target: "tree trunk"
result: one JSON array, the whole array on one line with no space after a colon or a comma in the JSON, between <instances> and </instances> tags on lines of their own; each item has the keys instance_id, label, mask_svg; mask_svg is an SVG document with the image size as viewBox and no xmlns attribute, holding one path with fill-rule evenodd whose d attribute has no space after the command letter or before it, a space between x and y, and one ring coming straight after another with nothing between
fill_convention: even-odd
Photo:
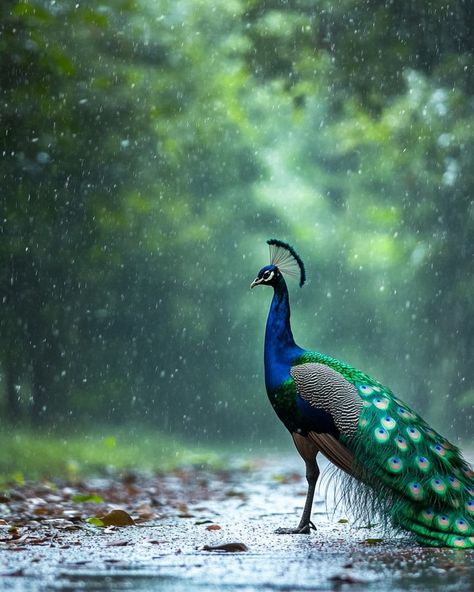
<instances>
[{"instance_id":1,"label":"tree trunk","mask_svg":"<svg viewBox=\"0 0 474 592\"><path fill-rule=\"evenodd\" d=\"M33 403L31 413L31 418L33 427L36 427L45 423L47 415L48 387L46 379L46 375L44 365L44 361L38 356L33 359L32 364L32 393Z\"/></svg>"},{"instance_id":2,"label":"tree trunk","mask_svg":"<svg viewBox=\"0 0 474 592\"><path fill-rule=\"evenodd\" d=\"M18 377L13 359L11 354L7 356L4 368L6 377L6 416L14 425L20 418L20 408L17 389L16 388L16 384Z\"/></svg>"}]
</instances>

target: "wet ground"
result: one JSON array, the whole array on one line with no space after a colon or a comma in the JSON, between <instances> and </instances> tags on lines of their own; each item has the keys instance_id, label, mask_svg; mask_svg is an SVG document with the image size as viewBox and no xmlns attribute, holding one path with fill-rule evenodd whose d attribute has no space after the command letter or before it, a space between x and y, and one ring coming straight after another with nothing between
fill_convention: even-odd
<instances>
[{"instance_id":1,"label":"wet ground","mask_svg":"<svg viewBox=\"0 0 474 592\"><path fill-rule=\"evenodd\" d=\"M357 528L342 510L328 512L325 501L319 496L315 501L313 517L317 530L310 535L275 535L277 526L296 526L304 502L305 484L302 465L295 456L289 459L268 459L246 469L218 472L190 469L156 477L128 476L114 484L111 478L87 482L87 491L93 490L108 501L106 507L75 501L76 511L58 500L84 490L84 484L60 488L52 484L42 484L30 500L20 488L3 499L0 550L0 589L18 592L101 591L177 591L223 590L228 592L317 590L422 591L474 591L474 552L421 548L407 539L388 536L376 528ZM109 511L114 507L121 507L135 517L137 524L123 527L97 527L84 522L84 515ZM119 497L117 490L124 491L133 502ZM211 549L222 544L228 551ZM20 519L20 509L29 519Z\"/></svg>"}]
</instances>

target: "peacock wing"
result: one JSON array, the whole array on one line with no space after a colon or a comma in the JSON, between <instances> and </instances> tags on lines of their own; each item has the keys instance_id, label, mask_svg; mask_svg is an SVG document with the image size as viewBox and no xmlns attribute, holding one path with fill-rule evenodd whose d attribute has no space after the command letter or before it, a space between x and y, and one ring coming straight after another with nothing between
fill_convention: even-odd
<instances>
[{"instance_id":1,"label":"peacock wing","mask_svg":"<svg viewBox=\"0 0 474 592\"><path fill-rule=\"evenodd\" d=\"M311 362L292 366L291 374L295 382L298 395L305 402L315 409L327 413L331 418L338 433L349 435L357 431L360 412L362 408L362 401L355 386L349 382L338 372L324 364ZM315 425L313 430L309 430L308 437L316 444L318 448L330 461L349 474L353 474L353 455L334 433L329 433L319 426Z\"/></svg>"},{"instance_id":2,"label":"peacock wing","mask_svg":"<svg viewBox=\"0 0 474 592\"><path fill-rule=\"evenodd\" d=\"M322 410L330 415L339 433L349 436L358 430L359 418L363 406L363 402L355 385L350 382L334 369L322 363L309 362L293 366L290 372L295 382L298 395L313 407Z\"/></svg>"}]
</instances>

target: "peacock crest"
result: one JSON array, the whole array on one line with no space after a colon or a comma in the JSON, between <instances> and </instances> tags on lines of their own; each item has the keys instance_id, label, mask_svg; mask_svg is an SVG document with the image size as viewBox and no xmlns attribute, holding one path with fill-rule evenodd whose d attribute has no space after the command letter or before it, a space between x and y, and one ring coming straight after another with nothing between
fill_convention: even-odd
<instances>
[{"instance_id":1,"label":"peacock crest","mask_svg":"<svg viewBox=\"0 0 474 592\"><path fill-rule=\"evenodd\" d=\"M293 247L286 243L277 239L268 239L267 243L270 249L270 263L276 266L283 273L299 279L299 284L301 288L306 281L306 274L304 264L302 260Z\"/></svg>"}]
</instances>

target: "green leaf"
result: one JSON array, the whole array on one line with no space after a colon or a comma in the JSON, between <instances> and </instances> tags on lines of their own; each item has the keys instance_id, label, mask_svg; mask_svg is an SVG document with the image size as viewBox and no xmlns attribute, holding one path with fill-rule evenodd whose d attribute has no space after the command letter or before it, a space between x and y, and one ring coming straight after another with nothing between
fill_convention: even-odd
<instances>
[{"instance_id":1,"label":"green leaf","mask_svg":"<svg viewBox=\"0 0 474 592\"><path fill-rule=\"evenodd\" d=\"M99 518L95 517L90 517L86 519L86 521L87 523L92 525L94 526L103 527L104 525L103 521Z\"/></svg>"},{"instance_id":2,"label":"green leaf","mask_svg":"<svg viewBox=\"0 0 474 592\"><path fill-rule=\"evenodd\" d=\"M103 503L104 501L102 497L96 494L77 494L73 496L72 496L71 500L76 503L82 503L86 502L95 503Z\"/></svg>"},{"instance_id":3,"label":"green leaf","mask_svg":"<svg viewBox=\"0 0 474 592\"><path fill-rule=\"evenodd\" d=\"M364 543L368 545L374 545L382 543L385 540L381 538L367 538L369 539L365 539Z\"/></svg>"}]
</instances>

